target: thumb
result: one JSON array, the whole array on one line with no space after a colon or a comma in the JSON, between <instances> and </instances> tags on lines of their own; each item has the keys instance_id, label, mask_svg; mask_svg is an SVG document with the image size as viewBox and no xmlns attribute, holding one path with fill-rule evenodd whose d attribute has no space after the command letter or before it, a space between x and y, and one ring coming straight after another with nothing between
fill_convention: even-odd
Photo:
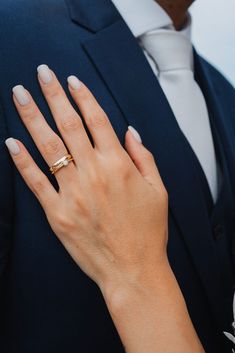
<instances>
[{"instance_id":1,"label":"thumb","mask_svg":"<svg viewBox=\"0 0 235 353\"><path fill-rule=\"evenodd\" d=\"M158 189L164 187L163 183L161 178L153 156L151 152L142 144L141 138L138 132L131 126L129 126L125 138L125 146L128 153L137 168L143 177L153 186Z\"/></svg>"}]
</instances>

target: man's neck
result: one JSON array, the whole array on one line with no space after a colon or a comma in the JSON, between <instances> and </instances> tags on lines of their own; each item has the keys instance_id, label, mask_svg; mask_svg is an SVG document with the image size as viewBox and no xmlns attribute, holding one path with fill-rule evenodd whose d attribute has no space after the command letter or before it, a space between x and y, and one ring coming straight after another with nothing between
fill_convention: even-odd
<instances>
[{"instance_id":1,"label":"man's neck","mask_svg":"<svg viewBox=\"0 0 235 353\"><path fill-rule=\"evenodd\" d=\"M187 13L188 9L194 0L155 0L168 14L171 18L176 29L177 30L179 30L183 28L187 20Z\"/></svg>"}]
</instances>

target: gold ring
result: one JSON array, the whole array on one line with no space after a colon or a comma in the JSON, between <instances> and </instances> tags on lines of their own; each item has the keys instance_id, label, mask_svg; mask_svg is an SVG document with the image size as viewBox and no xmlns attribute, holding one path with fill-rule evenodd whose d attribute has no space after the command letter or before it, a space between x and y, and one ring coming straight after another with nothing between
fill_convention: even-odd
<instances>
[{"instance_id":1,"label":"gold ring","mask_svg":"<svg viewBox=\"0 0 235 353\"><path fill-rule=\"evenodd\" d=\"M55 174L58 170L68 165L69 163L70 162L74 160L71 154L69 154L65 156L60 159L51 166L50 169L51 174Z\"/></svg>"}]
</instances>

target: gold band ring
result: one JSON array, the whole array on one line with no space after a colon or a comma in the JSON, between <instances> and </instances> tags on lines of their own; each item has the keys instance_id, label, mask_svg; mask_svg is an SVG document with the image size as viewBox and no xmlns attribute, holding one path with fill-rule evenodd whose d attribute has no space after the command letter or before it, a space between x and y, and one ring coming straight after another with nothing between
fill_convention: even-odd
<instances>
[{"instance_id":1,"label":"gold band ring","mask_svg":"<svg viewBox=\"0 0 235 353\"><path fill-rule=\"evenodd\" d=\"M70 162L74 160L71 154L69 154L65 156L60 159L51 166L50 169L51 174L55 174L58 170L68 165L69 163Z\"/></svg>"}]
</instances>

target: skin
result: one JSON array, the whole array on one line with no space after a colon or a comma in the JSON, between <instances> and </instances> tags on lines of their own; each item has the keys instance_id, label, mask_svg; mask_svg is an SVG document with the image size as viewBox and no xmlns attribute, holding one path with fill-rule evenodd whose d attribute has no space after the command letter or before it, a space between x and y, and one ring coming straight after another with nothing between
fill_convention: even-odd
<instances>
[{"instance_id":1,"label":"skin","mask_svg":"<svg viewBox=\"0 0 235 353\"><path fill-rule=\"evenodd\" d=\"M53 80L45 85L39 77L41 88L61 135L60 137L51 129L28 91L29 102L25 105L20 105L15 95L12 97L21 118L49 167L69 151L75 157L73 162L59 170L55 175L59 185L59 193L55 190L47 177L35 163L23 143L16 139L20 152L16 155L11 152L12 160L28 186L32 191L44 210L49 223L55 234L80 268L99 286L127 353L200 353L204 352L189 317L184 299L169 264L166 250L168 230L168 197L152 155L128 130L125 137L125 150L121 145L107 116L86 86L82 84L76 90L69 86L69 90L82 115L94 142L92 146L80 117L70 103L52 70Z\"/></svg>"},{"instance_id":2,"label":"skin","mask_svg":"<svg viewBox=\"0 0 235 353\"><path fill-rule=\"evenodd\" d=\"M173 21L174 25L177 30L179 30L183 27L186 22L187 18L187 12L190 6L194 1L195 0L156 0L162 8L166 11Z\"/></svg>"}]
</instances>

